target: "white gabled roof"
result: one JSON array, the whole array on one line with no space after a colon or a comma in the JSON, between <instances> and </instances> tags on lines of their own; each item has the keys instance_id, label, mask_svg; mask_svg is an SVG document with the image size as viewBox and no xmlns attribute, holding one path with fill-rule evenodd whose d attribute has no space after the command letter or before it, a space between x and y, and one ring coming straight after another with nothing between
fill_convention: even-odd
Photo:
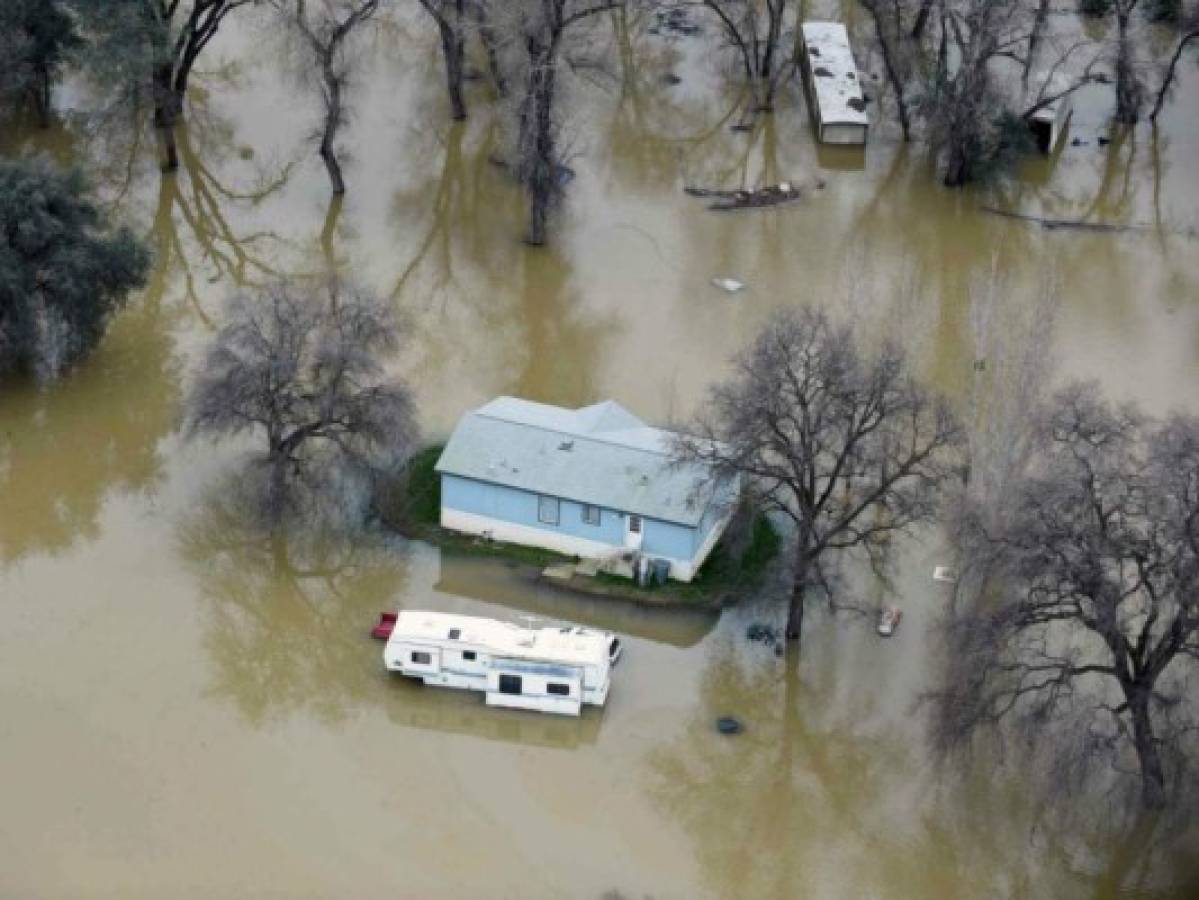
<instances>
[{"instance_id":1,"label":"white gabled roof","mask_svg":"<svg viewBox=\"0 0 1199 900\"><path fill-rule=\"evenodd\" d=\"M865 112L865 105L856 65L845 26L835 22L803 22L802 29L810 71L810 78L815 90L821 122L825 124L839 124L868 125L870 120Z\"/></svg>"},{"instance_id":2,"label":"white gabled roof","mask_svg":"<svg viewBox=\"0 0 1199 900\"><path fill-rule=\"evenodd\" d=\"M388 643L423 642L443 646L451 644L480 649L494 656L524 660L572 665L605 664L609 657L609 646L615 635L576 626L548 627L529 629L513 624L486 618L430 611L400 611ZM451 629L459 630L458 638L449 637Z\"/></svg>"},{"instance_id":3,"label":"white gabled roof","mask_svg":"<svg viewBox=\"0 0 1199 900\"><path fill-rule=\"evenodd\" d=\"M672 432L650 427L612 400L574 410L510 397L500 397L465 415L456 427L435 469L439 472L690 526L698 525L714 493L709 468L700 464L673 465L671 459Z\"/></svg>"}]
</instances>

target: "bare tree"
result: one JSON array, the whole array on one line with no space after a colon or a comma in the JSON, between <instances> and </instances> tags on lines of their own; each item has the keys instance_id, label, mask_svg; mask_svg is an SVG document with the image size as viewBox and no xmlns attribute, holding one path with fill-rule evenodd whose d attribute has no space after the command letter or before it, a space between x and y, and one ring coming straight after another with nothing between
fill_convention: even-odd
<instances>
[{"instance_id":1,"label":"bare tree","mask_svg":"<svg viewBox=\"0 0 1199 900\"><path fill-rule=\"evenodd\" d=\"M918 386L899 347L887 344L873 357L862 356L850 328L833 324L823 312L804 307L776 313L748 350L736 358L733 378L713 389L705 410L675 449L678 460L709 463L719 478L739 473L752 483L766 509L787 517L794 524L794 567L786 632L788 640L800 639L805 597L810 586L822 586L832 598L832 586L825 561L833 552L857 548L865 552L878 569L885 562L892 538L934 515L938 487L949 473L964 435L946 402Z\"/></svg>"},{"instance_id":2,"label":"bare tree","mask_svg":"<svg viewBox=\"0 0 1199 900\"><path fill-rule=\"evenodd\" d=\"M1115 69L1116 112L1115 117L1117 122L1130 125L1136 123L1139 118L1144 96L1144 89L1135 66L1133 41L1130 32L1131 17L1140 0L1112 0L1117 23L1117 39Z\"/></svg>"},{"instance_id":3,"label":"bare tree","mask_svg":"<svg viewBox=\"0 0 1199 900\"><path fill-rule=\"evenodd\" d=\"M665 7L700 7L711 15L718 23L726 42L736 53L747 83L752 91L754 110L768 111L772 108L778 84L791 70L794 60L794 47L787 48L785 28L788 21L788 0L666 0Z\"/></svg>"},{"instance_id":4,"label":"bare tree","mask_svg":"<svg viewBox=\"0 0 1199 900\"><path fill-rule=\"evenodd\" d=\"M121 78L134 72L135 94L139 83L147 75L154 104L154 116L164 147L164 168L172 171L178 167L175 127L183 112L183 104L192 71L202 52L208 47L229 14L259 0L71 0L71 4L80 15L92 49L92 58L97 68L114 68Z\"/></svg>"},{"instance_id":5,"label":"bare tree","mask_svg":"<svg viewBox=\"0 0 1199 900\"><path fill-rule=\"evenodd\" d=\"M455 120L465 120L467 113L463 92L463 84L465 53L466 0L419 0L421 6L434 21L438 29L446 75L447 90L451 106L451 117Z\"/></svg>"},{"instance_id":6,"label":"bare tree","mask_svg":"<svg viewBox=\"0 0 1199 900\"><path fill-rule=\"evenodd\" d=\"M1038 443L1021 478L989 506L967 504L954 530L977 596L960 597L947 624L948 656L945 686L934 695L936 736L942 749L962 748L981 729L1008 726L1052 759L1055 784L1069 788L1108 761L1119 771L1137 773L1143 804L1155 808L1165 804L1171 775L1179 773L1188 734L1198 727L1186 687L1199 659L1199 418L1176 416L1161 424L1148 421L1133 407L1112 408L1092 385L1070 385L1051 402L1040 420Z\"/></svg>"},{"instance_id":7,"label":"bare tree","mask_svg":"<svg viewBox=\"0 0 1199 900\"><path fill-rule=\"evenodd\" d=\"M237 295L230 302L226 323L210 348L186 403L186 424L191 435L234 435L249 431L266 438L266 510L276 522L290 505L297 482L313 481L315 472L348 471L376 474L392 472L412 450L417 436L413 404L408 388L401 381L385 378L381 357L397 347L400 336L390 309L360 290L332 281L323 289L278 281L253 296Z\"/></svg>"},{"instance_id":8,"label":"bare tree","mask_svg":"<svg viewBox=\"0 0 1199 900\"><path fill-rule=\"evenodd\" d=\"M517 49L524 84L516 111L514 172L528 194L529 220L526 239L532 245L544 245L547 239L550 214L561 199L565 168L562 162L556 106L564 39L600 13L621 7L625 0L520 0L504 11L502 21L496 20L506 42Z\"/></svg>"},{"instance_id":9,"label":"bare tree","mask_svg":"<svg viewBox=\"0 0 1199 900\"><path fill-rule=\"evenodd\" d=\"M860 0L872 18L884 65L885 73L896 99L896 109L905 142L911 139L911 119L907 97L907 85L912 75L914 50L917 46L932 5L930 0L924 0L915 11L915 21L910 29L906 28L905 16L912 4L912 0Z\"/></svg>"},{"instance_id":10,"label":"bare tree","mask_svg":"<svg viewBox=\"0 0 1199 900\"><path fill-rule=\"evenodd\" d=\"M346 187L336 147L337 134L347 117L346 91L350 75L351 58L346 49L347 41L358 27L370 21L378 9L380 0L315 0L311 11L307 0L273 0L273 5L285 13L303 40L319 73L323 119L319 148L319 153L326 167L334 195L344 194Z\"/></svg>"},{"instance_id":11,"label":"bare tree","mask_svg":"<svg viewBox=\"0 0 1199 900\"><path fill-rule=\"evenodd\" d=\"M1155 121L1160 114L1174 80L1178 64L1186 48L1191 42L1199 40L1199 3L1179 14L1178 37L1162 75L1161 82L1156 94L1154 103L1150 116L1150 121Z\"/></svg>"}]
</instances>

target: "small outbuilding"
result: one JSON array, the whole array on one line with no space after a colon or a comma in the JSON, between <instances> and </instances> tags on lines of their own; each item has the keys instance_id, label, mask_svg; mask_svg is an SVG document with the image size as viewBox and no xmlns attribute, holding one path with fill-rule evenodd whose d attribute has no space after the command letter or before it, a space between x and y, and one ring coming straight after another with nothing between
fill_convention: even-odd
<instances>
[{"instance_id":1,"label":"small outbuilding","mask_svg":"<svg viewBox=\"0 0 1199 900\"><path fill-rule=\"evenodd\" d=\"M845 145L864 145L867 139L869 119L865 111L866 105L846 26L835 22L803 22L802 27L802 50L801 59L808 103L819 141L823 143Z\"/></svg>"},{"instance_id":2,"label":"small outbuilding","mask_svg":"<svg viewBox=\"0 0 1199 900\"><path fill-rule=\"evenodd\" d=\"M731 518L739 490L738 478L718 479L705 464L673 465L671 451L675 433L651 427L612 400L574 410L511 397L500 397L466 414L458 424L436 466L441 482L440 523L446 529L596 560L647 558L658 562L674 580L690 581L711 551Z\"/></svg>"}]
</instances>

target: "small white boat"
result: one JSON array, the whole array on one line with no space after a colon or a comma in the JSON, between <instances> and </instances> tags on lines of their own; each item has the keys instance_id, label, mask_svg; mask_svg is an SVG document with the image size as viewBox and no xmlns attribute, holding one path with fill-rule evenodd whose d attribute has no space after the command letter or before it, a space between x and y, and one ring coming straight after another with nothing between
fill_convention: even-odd
<instances>
[{"instance_id":1,"label":"small white boat","mask_svg":"<svg viewBox=\"0 0 1199 900\"><path fill-rule=\"evenodd\" d=\"M491 619L426 611L402 611L397 615L382 655L387 669L429 684L482 691L487 704L578 716L583 704L603 706L610 688L610 672L623 650L620 639L611 633L572 626L528 628Z\"/></svg>"},{"instance_id":2,"label":"small white boat","mask_svg":"<svg viewBox=\"0 0 1199 900\"><path fill-rule=\"evenodd\" d=\"M880 613L878 625L878 633L883 636L887 637L892 636L902 617L902 610L895 606L889 606L884 608Z\"/></svg>"}]
</instances>

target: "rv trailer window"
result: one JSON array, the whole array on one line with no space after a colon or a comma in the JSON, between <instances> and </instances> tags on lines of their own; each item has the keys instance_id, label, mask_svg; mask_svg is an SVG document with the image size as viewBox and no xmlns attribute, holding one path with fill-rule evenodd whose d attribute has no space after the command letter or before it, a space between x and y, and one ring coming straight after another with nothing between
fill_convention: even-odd
<instances>
[{"instance_id":1,"label":"rv trailer window","mask_svg":"<svg viewBox=\"0 0 1199 900\"><path fill-rule=\"evenodd\" d=\"M547 692L550 694L555 695L570 696L570 687L568 684L556 683L547 683Z\"/></svg>"},{"instance_id":2,"label":"rv trailer window","mask_svg":"<svg viewBox=\"0 0 1199 900\"><path fill-rule=\"evenodd\" d=\"M414 651L410 653L410 660L413 664L424 665L430 665L432 661L431 653Z\"/></svg>"},{"instance_id":3,"label":"rv trailer window","mask_svg":"<svg viewBox=\"0 0 1199 900\"><path fill-rule=\"evenodd\" d=\"M463 651L462 656L463 660L469 661L473 661L476 659L477 655L475 651Z\"/></svg>"},{"instance_id":4,"label":"rv trailer window","mask_svg":"<svg viewBox=\"0 0 1199 900\"><path fill-rule=\"evenodd\" d=\"M559 525L559 499L554 497L539 496L538 501L538 519L540 523L555 525Z\"/></svg>"},{"instance_id":5,"label":"rv trailer window","mask_svg":"<svg viewBox=\"0 0 1199 900\"><path fill-rule=\"evenodd\" d=\"M582 507L582 521L586 524L598 526L600 523L600 511L598 507L592 505L584 504Z\"/></svg>"},{"instance_id":6,"label":"rv trailer window","mask_svg":"<svg viewBox=\"0 0 1199 900\"><path fill-rule=\"evenodd\" d=\"M522 680L521 676L506 674L501 673L499 677L499 693L519 695L522 693Z\"/></svg>"}]
</instances>

